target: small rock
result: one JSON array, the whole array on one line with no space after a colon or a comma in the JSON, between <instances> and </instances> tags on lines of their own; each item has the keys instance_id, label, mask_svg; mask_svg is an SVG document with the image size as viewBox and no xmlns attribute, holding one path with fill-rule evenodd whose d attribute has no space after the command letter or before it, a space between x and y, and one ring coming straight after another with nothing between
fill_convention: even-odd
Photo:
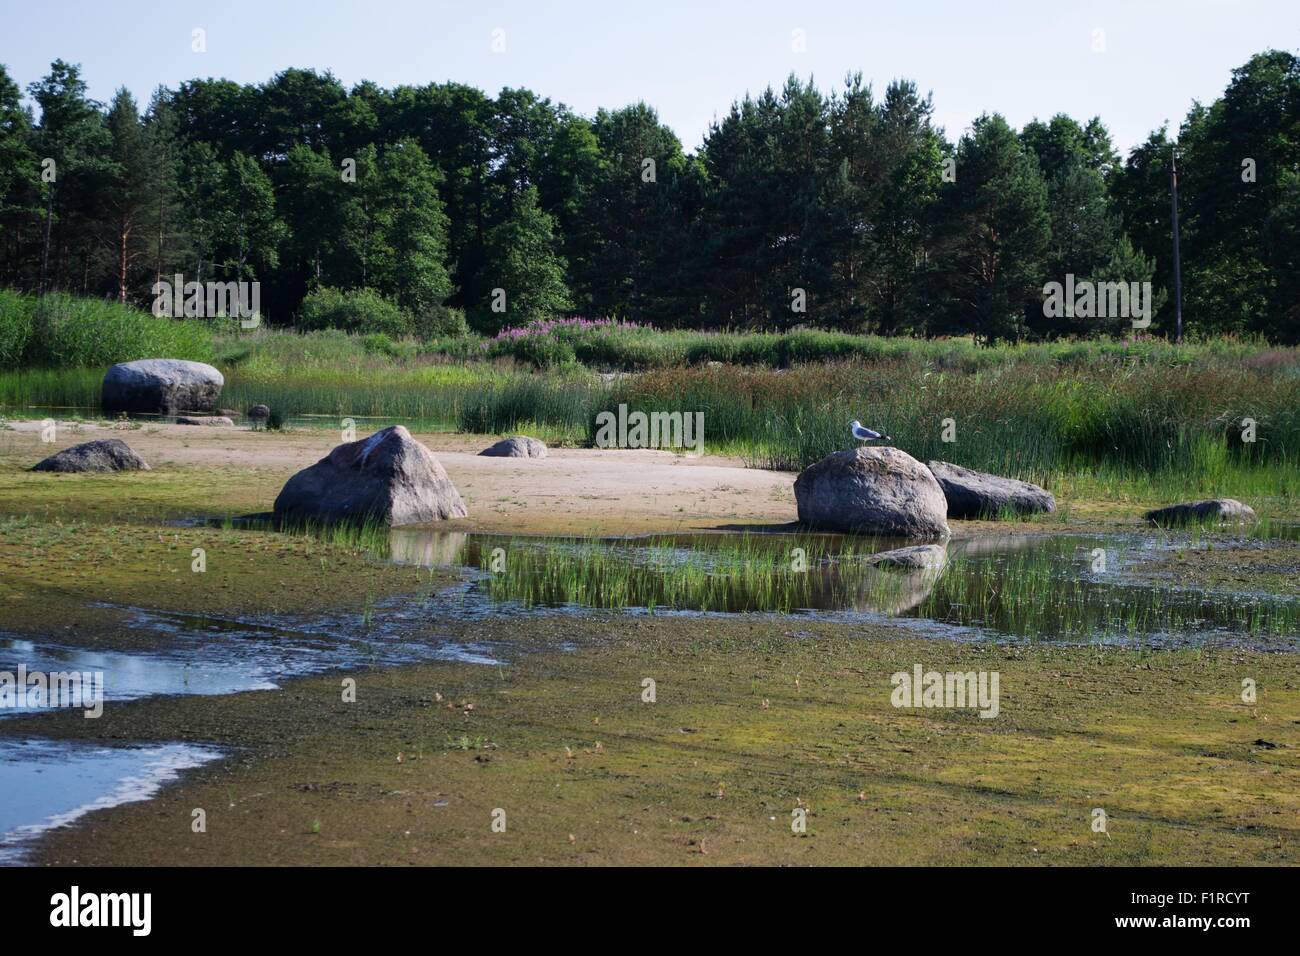
<instances>
[{"instance_id":1,"label":"small rock","mask_svg":"<svg viewBox=\"0 0 1300 956\"><path fill-rule=\"evenodd\" d=\"M1221 498L1189 503L1181 503L1147 512L1144 516L1145 520L1160 526L1165 526L1219 522L1245 522L1255 520L1256 515L1252 508L1235 499Z\"/></svg>"},{"instance_id":2,"label":"small rock","mask_svg":"<svg viewBox=\"0 0 1300 956\"><path fill-rule=\"evenodd\" d=\"M101 472L150 470L150 466L121 439L98 439L67 448L41 461L33 467L32 471L75 472Z\"/></svg>"},{"instance_id":3,"label":"small rock","mask_svg":"<svg viewBox=\"0 0 1300 956\"><path fill-rule=\"evenodd\" d=\"M548 448L541 440L526 436L515 436L496 443L480 452L480 456L499 457L530 458L543 459L548 457Z\"/></svg>"},{"instance_id":4,"label":"small rock","mask_svg":"<svg viewBox=\"0 0 1300 956\"><path fill-rule=\"evenodd\" d=\"M943 567L947 559L947 550L944 544L928 544L901 548L878 553L866 557L864 562L879 567L912 570L931 570Z\"/></svg>"},{"instance_id":5,"label":"small rock","mask_svg":"<svg viewBox=\"0 0 1300 956\"><path fill-rule=\"evenodd\" d=\"M259 403L248 409L247 414L248 418L254 420L266 420L270 415L270 410L269 406Z\"/></svg>"}]
</instances>

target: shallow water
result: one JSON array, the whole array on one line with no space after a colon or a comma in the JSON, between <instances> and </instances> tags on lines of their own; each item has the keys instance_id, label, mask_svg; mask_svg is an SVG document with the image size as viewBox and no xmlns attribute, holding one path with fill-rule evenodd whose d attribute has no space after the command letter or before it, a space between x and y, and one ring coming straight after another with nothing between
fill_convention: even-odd
<instances>
[{"instance_id":1,"label":"shallow water","mask_svg":"<svg viewBox=\"0 0 1300 956\"><path fill-rule=\"evenodd\" d=\"M62 740L24 739L0 739L0 864L22 864L29 844L50 829L67 825L93 811L147 799L185 770L193 768L222 756L217 749L179 743L124 747L107 747ZM178 826L186 826L188 821L177 821Z\"/></svg>"},{"instance_id":2,"label":"shallow water","mask_svg":"<svg viewBox=\"0 0 1300 956\"><path fill-rule=\"evenodd\" d=\"M460 642L438 633L437 621L608 613L687 615L750 613L851 621L891 621L915 633L959 640L1025 639L1169 646L1225 644L1294 652L1300 639L1300 601L1294 597L1208 591L1137 577L1133 566L1161 550L1197 545L1195 535L1006 535L954 540L943 546L941 566L916 571L873 567L868 556L909 543L833 535L724 533L618 538L513 537L418 529L394 529L386 558L402 563L461 569L463 581L434 595L386 600L362 612L295 615L219 616L111 607L152 651L91 650L28 636L0 635L0 670L102 672L107 704L157 695L220 694L277 688L283 680L327 671L443 660L497 665L521 648ZM215 749L176 743L109 747L62 741L0 739L0 863L21 863L26 845L50 828L65 825L98 808L148 798L183 771L222 756ZM0 717L32 711L9 707Z\"/></svg>"},{"instance_id":3,"label":"shallow water","mask_svg":"<svg viewBox=\"0 0 1300 956\"><path fill-rule=\"evenodd\" d=\"M282 680L328 671L433 660L451 660L488 665L501 664L498 649L483 643L460 643L427 632L428 608L418 601L407 599L374 605L369 615L341 614L302 619L289 616L221 617L127 609L127 626L160 648L151 652L102 651L68 646L35 638L0 635L0 670L16 674L21 663L29 673L81 672L102 674L105 705L156 695L216 695L277 688ZM183 771L222 756L216 749L176 743L125 747L100 747L72 742L0 738L0 864L23 863L25 847L48 829L69 824L90 811L148 798ZM0 707L0 719L50 709L30 705ZM73 709L85 712L92 705L81 699Z\"/></svg>"},{"instance_id":4,"label":"shallow water","mask_svg":"<svg viewBox=\"0 0 1300 956\"><path fill-rule=\"evenodd\" d=\"M412 429L444 430L450 425L442 421L424 421L419 419L384 416L321 414L298 414L286 416L283 421L285 428L317 428L337 431L342 428L342 421L346 418L352 420L358 435L394 424L402 424ZM87 422L102 422L107 418L98 406L4 405L0 404L0 418L42 419L51 418L59 421L76 420ZM176 416L141 412L132 414L131 419L144 425L176 423ZM232 418L236 426L249 426L252 422L241 413L247 409L236 409L242 415Z\"/></svg>"},{"instance_id":5,"label":"shallow water","mask_svg":"<svg viewBox=\"0 0 1300 956\"><path fill-rule=\"evenodd\" d=\"M663 613L781 613L837 619L891 619L910 622L945 636L1022 638L1084 642L1168 644L1232 644L1294 651L1300 638L1300 600L1286 596L1202 590L1135 576L1132 567L1163 549L1184 545L1186 539L1115 535L1104 536L1011 534L949 541L942 551L942 568L894 571L869 565L866 556L908 543L833 535L705 534L619 538L541 538L398 529L391 536L391 558L397 562L468 569L472 579L459 599L462 613L576 612L592 609ZM796 549L802 549L805 569L795 566Z\"/></svg>"},{"instance_id":6,"label":"shallow water","mask_svg":"<svg viewBox=\"0 0 1300 956\"><path fill-rule=\"evenodd\" d=\"M496 650L486 645L456 642L425 632L426 618L418 601L404 600L374 605L369 622L362 613L301 619L285 615L254 618L225 617L127 609L127 626L140 635L153 637L160 650L148 652L91 650L28 637L0 636L0 670L15 674L20 663L29 673L78 672L103 674L103 699L108 702L132 700L155 695L218 695L253 690L274 690L285 680L333 670L437 660L448 660L492 665L501 663ZM0 718L49 709L41 706L0 706Z\"/></svg>"},{"instance_id":7,"label":"shallow water","mask_svg":"<svg viewBox=\"0 0 1300 956\"><path fill-rule=\"evenodd\" d=\"M113 607L149 651L87 649L28 635L0 635L0 671L103 673L103 699L109 704L157 695L215 695L277 688L285 680L329 671L443 660L495 665L518 649L452 640L437 622L615 612L634 614L786 614L803 619L895 622L917 632L961 640L1021 639L1170 646L1228 644L1275 650L1296 650L1300 637L1300 599L1181 587L1174 579L1139 578L1131 567L1172 543L1148 536L1002 535L949 541L940 568L901 570L873 567L867 556L903 543L846 536L730 533L618 538L515 537L399 528L390 535L390 558L396 562L461 569L462 582L428 597L399 597L374 604L365 611L296 615L220 616ZM0 719L43 708L10 702L0 709ZM802 549L803 571L792 564L796 549Z\"/></svg>"},{"instance_id":8,"label":"shallow water","mask_svg":"<svg viewBox=\"0 0 1300 956\"><path fill-rule=\"evenodd\" d=\"M18 663L25 664L27 671L100 673L104 674L104 700L130 700L158 694L224 694L247 690L272 689L277 686L263 674L250 670L242 663L231 660L198 660L192 655L160 655L88 650L47 644L24 639L0 638L0 670L15 672ZM0 717L48 709L40 706L13 706L0 709Z\"/></svg>"}]
</instances>

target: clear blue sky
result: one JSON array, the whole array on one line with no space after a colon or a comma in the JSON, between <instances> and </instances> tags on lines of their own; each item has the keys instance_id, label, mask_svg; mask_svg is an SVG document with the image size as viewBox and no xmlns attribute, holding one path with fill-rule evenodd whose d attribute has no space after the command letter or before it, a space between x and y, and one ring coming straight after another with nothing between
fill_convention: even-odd
<instances>
[{"instance_id":1,"label":"clear blue sky","mask_svg":"<svg viewBox=\"0 0 1300 956\"><path fill-rule=\"evenodd\" d=\"M733 98L780 84L790 72L815 76L823 90L838 83L847 71L861 71L880 91L891 78L909 77L934 95L937 120L953 139L982 111L1000 111L1016 126L1063 111L1081 119L1100 114L1123 151L1168 119L1175 128L1194 99L1210 101L1222 92L1233 68L1263 48L1300 48L1300 3L1295 0L1185 0L1181 2L989 2L950 0L797 2L636 0L476 0L454 3L411 0L273 0L66 2L55 0L0 0L0 58L21 87L43 74L56 56L82 65L92 97L105 101L123 84L144 104L153 88L202 75L258 83L289 66L329 69L347 86L365 78L386 86L456 80L494 93L504 86L523 86L584 113L645 99L691 150L699 146L711 120L724 114ZM191 51L191 30L206 29L207 52ZM492 52L492 32L504 29L505 52ZM806 35L806 51L792 50L792 30ZM1093 52L1094 30L1104 30L1105 52Z\"/></svg>"}]
</instances>

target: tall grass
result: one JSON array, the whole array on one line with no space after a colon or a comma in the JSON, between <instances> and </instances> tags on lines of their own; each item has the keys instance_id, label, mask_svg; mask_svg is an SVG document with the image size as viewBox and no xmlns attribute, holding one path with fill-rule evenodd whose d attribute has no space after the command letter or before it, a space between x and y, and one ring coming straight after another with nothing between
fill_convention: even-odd
<instances>
[{"instance_id":1,"label":"tall grass","mask_svg":"<svg viewBox=\"0 0 1300 956\"><path fill-rule=\"evenodd\" d=\"M97 409L100 405L103 371L98 369L37 369L17 371L0 371L0 408L20 409L31 406L76 409Z\"/></svg>"},{"instance_id":2,"label":"tall grass","mask_svg":"<svg viewBox=\"0 0 1300 956\"><path fill-rule=\"evenodd\" d=\"M966 373L940 372L908 361L808 366L788 371L728 367L666 370L620 380L608 400L642 411L703 411L707 445L747 444L754 464L781 469L800 469L849 444L847 423L855 418L892 436L895 444L921 459L939 458L975 468L1035 480L1081 466L1103 466L1131 473L1169 469L1211 477L1245 466L1295 466L1300 455L1300 379L1290 370L1258 370L1230 364L1203 368L1154 366L1070 369L1017 365ZM1242 442L1243 419L1256 421L1256 442Z\"/></svg>"},{"instance_id":3,"label":"tall grass","mask_svg":"<svg viewBox=\"0 0 1300 956\"><path fill-rule=\"evenodd\" d=\"M0 368L41 367L72 368L103 367L119 362L145 358L167 357L203 361L212 360L212 328L200 322L163 318L114 302L56 293L37 296L0 289Z\"/></svg>"},{"instance_id":4,"label":"tall grass","mask_svg":"<svg viewBox=\"0 0 1300 956\"><path fill-rule=\"evenodd\" d=\"M597 414L626 403L632 411L704 412L705 449L743 453L753 465L796 471L851 443L846 425L855 418L892 436L895 444L922 460L934 458L1049 485L1068 475L1099 491L1129 489L1146 478L1186 492L1296 497L1300 459L1300 351L1225 339L1175 346L1159 341L1060 343L979 348L964 340L920 341L802 330L786 334L666 332L609 322L550 322L482 343L466 337L429 343L328 330L307 334L265 329L252 333L156 318L106 302L54 295L41 299L0 291L0 361L21 353L22 371L0 372L0 406L98 406L102 370L112 361L155 355L212 359L227 377L222 405L239 408L266 402L284 419L318 416L389 419L428 428L495 434L534 428L546 435L593 441ZM565 357L545 373L522 368L517 360L534 362L550 344L561 343ZM646 371L601 376L573 362ZM496 357L496 362L452 360L450 354ZM1242 440L1247 418L1255 422L1255 442Z\"/></svg>"},{"instance_id":5,"label":"tall grass","mask_svg":"<svg viewBox=\"0 0 1300 956\"><path fill-rule=\"evenodd\" d=\"M902 361L927 364L935 369L970 372L1013 364L1052 365L1072 367L1102 365L1175 365L1222 362L1243 363L1273 354L1281 361L1295 363L1298 352L1294 348L1269 351L1259 342L1224 338L1176 345L1161 339L1098 340L1008 344L986 347L965 338L923 340L808 329L781 333L680 330L665 331L629 323L574 319L544 322L506 331L478 346L482 355L492 358L508 357L532 367L551 368L577 363L600 371L643 371L711 363L785 369L803 364L851 361L869 363ZM436 350L455 346L430 345Z\"/></svg>"}]
</instances>

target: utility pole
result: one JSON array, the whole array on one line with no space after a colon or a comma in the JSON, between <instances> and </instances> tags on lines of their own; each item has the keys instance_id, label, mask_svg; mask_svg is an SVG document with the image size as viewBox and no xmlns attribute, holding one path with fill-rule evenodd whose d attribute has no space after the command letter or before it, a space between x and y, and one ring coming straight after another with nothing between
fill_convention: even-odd
<instances>
[{"instance_id":1,"label":"utility pole","mask_svg":"<svg viewBox=\"0 0 1300 956\"><path fill-rule=\"evenodd\" d=\"M1172 248L1173 256L1172 270L1174 290L1175 343L1181 343L1182 337L1181 288L1181 277L1177 187L1176 146L1171 146L1170 184L1171 198Z\"/></svg>"}]
</instances>

